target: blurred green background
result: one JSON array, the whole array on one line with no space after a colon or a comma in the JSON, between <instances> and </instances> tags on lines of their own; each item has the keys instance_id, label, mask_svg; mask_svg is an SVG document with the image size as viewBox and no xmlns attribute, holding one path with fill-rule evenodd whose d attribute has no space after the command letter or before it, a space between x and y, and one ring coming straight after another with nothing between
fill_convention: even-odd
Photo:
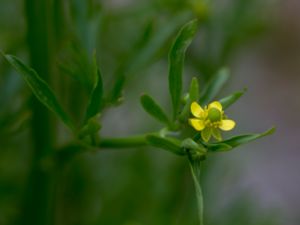
<instances>
[{"instance_id":1,"label":"blurred green background","mask_svg":"<svg viewBox=\"0 0 300 225\"><path fill-rule=\"evenodd\" d=\"M274 135L231 152L210 157L205 161L202 179L205 205L205 225L297 225L300 220L300 203L299 148L300 122L299 117L300 103L298 99L300 83L300 22L299 18L300 2L295 0L270 1L250 0L203 1L199 0L182 1L178 0L33 0L0 0L0 50L16 55L30 64L43 75L74 120L80 123L90 88L90 73L93 54L97 52L97 61L104 77L105 89L110 90L121 76L126 77L122 104L104 111L101 134L105 136L122 136L147 132L159 129L159 125L143 111L139 103L139 96L145 92L151 94L170 111L170 101L167 88L168 60L167 53L176 34L183 24L193 18L199 17L203 24L196 39L188 51L185 66L185 80L187 85L192 76L198 76L202 84L206 83L216 70L225 65L231 69L232 77L222 93L226 95L234 91L248 87L247 95L227 112L237 121L238 126L234 133L253 131L260 132L273 125L277 126L278 132ZM141 148L142 149L110 150L103 149L90 153L82 153L69 160L56 172L56 190L53 196L48 196L53 206L53 214L46 224L65 225L164 225L169 224L188 225L197 224L197 209L193 185L187 160L155 149ZM30 224L30 204L24 206L24 202L39 201L40 195L28 192L28 183L37 143L43 142L43 118L37 119L35 115L36 104L29 89L19 75L1 57L0 64L0 225ZM50 115L50 121L54 121L52 144L56 148L60 148L70 141L70 134ZM40 133L41 140L33 140L32 129ZM33 121L39 121L39 128L32 128ZM46 159L42 166L48 166ZM42 177L39 184L44 186Z\"/></svg>"}]
</instances>

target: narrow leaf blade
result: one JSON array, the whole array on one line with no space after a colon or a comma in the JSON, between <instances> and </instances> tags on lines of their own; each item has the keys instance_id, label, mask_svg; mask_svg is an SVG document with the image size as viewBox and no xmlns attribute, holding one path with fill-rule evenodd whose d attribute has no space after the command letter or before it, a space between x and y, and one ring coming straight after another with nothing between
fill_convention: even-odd
<instances>
[{"instance_id":1,"label":"narrow leaf blade","mask_svg":"<svg viewBox=\"0 0 300 225\"><path fill-rule=\"evenodd\" d=\"M97 66L95 66L96 80L94 88L91 95L89 103L87 109L85 119L85 121L93 117L101 111L101 107L103 106L103 82L101 73Z\"/></svg>"},{"instance_id":2,"label":"narrow leaf blade","mask_svg":"<svg viewBox=\"0 0 300 225\"><path fill-rule=\"evenodd\" d=\"M208 144L207 146L209 150L209 151L220 152L224 151L228 151L243 144L245 144L263 137L270 135L274 133L276 129L274 128L272 128L267 131L260 134L254 134L242 135L231 138L214 144Z\"/></svg>"},{"instance_id":3,"label":"narrow leaf blade","mask_svg":"<svg viewBox=\"0 0 300 225\"><path fill-rule=\"evenodd\" d=\"M196 102L198 101L200 96L199 87L199 83L197 78L195 77L193 77L193 78L190 85L188 97L186 101L186 103L181 112L179 118L183 122L187 120L189 115L190 110L190 106L192 102L196 101Z\"/></svg>"},{"instance_id":4,"label":"narrow leaf blade","mask_svg":"<svg viewBox=\"0 0 300 225\"><path fill-rule=\"evenodd\" d=\"M57 115L64 123L64 124L72 130L74 130L74 126L70 118L69 117L64 111L58 101L53 92L45 81L42 79L40 77L33 69L27 66L20 60L16 57L11 55L4 55L4 56L7 60L16 70L18 72L22 75L23 78L31 89L34 94L40 102Z\"/></svg>"},{"instance_id":5,"label":"narrow leaf blade","mask_svg":"<svg viewBox=\"0 0 300 225\"><path fill-rule=\"evenodd\" d=\"M120 74L122 75L118 75L115 82L110 94L109 99L108 97L109 103L113 104L117 104L121 102L123 94L123 88L125 84L126 80L126 78L124 74Z\"/></svg>"},{"instance_id":6,"label":"narrow leaf blade","mask_svg":"<svg viewBox=\"0 0 300 225\"><path fill-rule=\"evenodd\" d=\"M182 77L184 62L185 54L188 47L191 43L196 34L198 26L198 20L194 20L184 25L177 36L169 54L169 90L171 97L173 108L173 119L176 119L177 115L179 111L182 91Z\"/></svg>"},{"instance_id":7,"label":"narrow leaf blade","mask_svg":"<svg viewBox=\"0 0 300 225\"><path fill-rule=\"evenodd\" d=\"M139 48L133 47L133 51L129 54L128 58L124 61L116 71L116 81L114 84L109 97L109 101L113 104L119 103L122 98L122 93L125 85L126 77L135 74L150 65L157 57L165 47L167 42L181 24L189 18L190 14L183 13L176 16L161 27L145 42L145 33L142 34L138 42L144 42L141 47L141 44L136 44Z\"/></svg>"},{"instance_id":8,"label":"narrow leaf blade","mask_svg":"<svg viewBox=\"0 0 300 225\"><path fill-rule=\"evenodd\" d=\"M272 128L267 131L263 133L259 134L252 134L237 136L227 140L220 142L231 146L233 147L233 148L243 144L245 144L247 143L263 137L266 136L270 135L274 133L276 129L274 128Z\"/></svg>"},{"instance_id":9,"label":"narrow leaf blade","mask_svg":"<svg viewBox=\"0 0 300 225\"><path fill-rule=\"evenodd\" d=\"M148 95L145 94L141 96L141 103L145 111L151 115L153 117L159 121L167 125L169 125L169 120L168 118L160 106Z\"/></svg>"},{"instance_id":10,"label":"narrow leaf blade","mask_svg":"<svg viewBox=\"0 0 300 225\"><path fill-rule=\"evenodd\" d=\"M194 183L196 196L198 209L199 210L198 212L199 224L202 225L204 224L203 212L204 210L203 193L202 192L200 174L201 176L201 161L200 159L196 160L190 159L190 164L191 172Z\"/></svg>"},{"instance_id":11,"label":"narrow leaf blade","mask_svg":"<svg viewBox=\"0 0 300 225\"><path fill-rule=\"evenodd\" d=\"M197 78L195 77L193 77L190 85L189 94L189 98L191 102L196 101L198 101L200 96L198 95L200 95L199 88L199 83Z\"/></svg>"},{"instance_id":12,"label":"narrow leaf blade","mask_svg":"<svg viewBox=\"0 0 300 225\"><path fill-rule=\"evenodd\" d=\"M228 108L230 106L240 99L245 93L246 92L246 88L245 90L239 92L233 93L233 94L223 98L218 101L222 104L223 108L224 109Z\"/></svg>"},{"instance_id":13,"label":"narrow leaf blade","mask_svg":"<svg viewBox=\"0 0 300 225\"><path fill-rule=\"evenodd\" d=\"M152 146L166 150L171 152L177 155L184 155L186 154L184 150L181 148L181 144L180 141L176 140L177 139L167 138L161 137L157 135L147 135L146 139L148 143Z\"/></svg>"},{"instance_id":14,"label":"narrow leaf blade","mask_svg":"<svg viewBox=\"0 0 300 225\"><path fill-rule=\"evenodd\" d=\"M123 66L126 74L130 75L135 73L139 71L144 68L152 62L156 57L165 47L169 39L173 36L176 31L181 25L190 15L185 13L181 13L176 15L169 21L160 28L155 30L153 34L144 45L133 52L132 57L130 57L128 61L125 61L126 65ZM145 34L143 33L140 41L145 39Z\"/></svg>"},{"instance_id":15,"label":"narrow leaf blade","mask_svg":"<svg viewBox=\"0 0 300 225\"><path fill-rule=\"evenodd\" d=\"M209 152L224 152L232 150L232 146L229 145L224 143L217 143L215 144L207 144L206 146Z\"/></svg>"}]
</instances>

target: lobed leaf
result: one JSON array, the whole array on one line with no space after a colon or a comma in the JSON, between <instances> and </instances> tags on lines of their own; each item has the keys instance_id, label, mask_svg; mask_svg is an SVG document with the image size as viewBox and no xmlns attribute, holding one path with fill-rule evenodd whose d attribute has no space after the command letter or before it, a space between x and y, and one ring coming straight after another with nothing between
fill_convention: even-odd
<instances>
[{"instance_id":1,"label":"lobed leaf","mask_svg":"<svg viewBox=\"0 0 300 225\"><path fill-rule=\"evenodd\" d=\"M170 123L169 120L167 116L159 105L148 95L145 94L141 96L141 103L145 111L151 115L153 117L159 121L167 125L171 124Z\"/></svg>"},{"instance_id":2,"label":"lobed leaf","mask_svg":"<svg viewBox=\"0 0 300 225\"><path fill-rule=\"evenodd\" d=\"M173 44L169 53L169 90L171 97L173 108L173 119L176 119L177 115L179 111L182 92L182 76L184 63L185 53L188 47L191 43L196 34L198 26L198 20L193 20L183 26L176 38Z\"/></svg>"},{"instance_id":3,"label":"lobed leaf","mask_svg":"<svg viewBox=\"0 0 300 225\"><path fill-rule=\"evenodd\" d=\"M72 130L74 130L74 125L70 118L69 117L65 112L59 103L53 92L45 81L38 75L36 71L31 68L27 66L20 60L16 57L11 55L4 55L4 56L7 60L16 70L18 72L22 75L23 78L31 89L34 94L40 102L57 115L64 123L64 124Z\"/></svg>"},{"instance_id":4,"label":"lobed leaf","mask_svg":"<svg viewBox=\"0 0 300 225\"><path fill-rule=\"evenodd\" d=\"M229 78L229 70L225 68L221 68L208 84L204 91L201 98L200 99L200 103L204 105L208 104L209 102L213 100L222 88Z\"/></svg>"}]
</instances>

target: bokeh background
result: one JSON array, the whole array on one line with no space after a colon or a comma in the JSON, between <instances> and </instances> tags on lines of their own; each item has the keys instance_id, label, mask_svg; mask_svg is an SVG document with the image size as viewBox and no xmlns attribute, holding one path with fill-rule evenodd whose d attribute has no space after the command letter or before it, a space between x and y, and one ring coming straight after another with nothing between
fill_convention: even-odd
<instances>
[{"instance_id":1,"label":"bokeh background","mask_svg":"<svg viewBox=\"0 0 300 225\"><path fill-rule=\"evenodd\" d=\"M193 75L204 85L218 68L225 65L230 68L232 76L219 97L247 87L248 91L242 99L228 110L228 114L237 121L237 129L230 134L261 132L275 125L278 131L273 135L230 152L211 156L205 161L202 179L205 203L205 220L207 225L298 225L300 221L300 145L298 141L300 137L300 102L298 98L300 90L300 1L294 0L270 1L248 0L222 0L210 2L212 10L207 23L203 25L186 56L185 71L186 86ZM141 93L150 93L170 111L167 83L167 52L180 26L190 19L205 13L198 1L160 0L120 0L100 1L70 0L60 2L64 17L58 23L56 32L58 39L51 85L65 106L75 119L80 116L86 97L78 82L74 82L70 68L77 74L87 74L87 66L95 48L107 89L120 72L126 70L128 75L124 91L123 104L105 111L101 132L102 136L122 136L147 132L159 129L160 125L145 113L139 103ZM196 204L193 185L187 160L156 149L143 148L120 150L103 150L76 155L60 172L58 190L55 197L55 213L54 224L103 225L164 225L169 224L188 225L197 223ZM26 194L26 183L30 170L32 139L30 130L31 114L31 92L17 73L1 57L0 66L0 225L17 224L22 214L22 200ZM29 63L26 17L23 0L0 0L0 50L16 55ZM57 139L55 145L59 148L69 140L69 135L59 123L57 130Z\"/></svg>"}]
</instances>

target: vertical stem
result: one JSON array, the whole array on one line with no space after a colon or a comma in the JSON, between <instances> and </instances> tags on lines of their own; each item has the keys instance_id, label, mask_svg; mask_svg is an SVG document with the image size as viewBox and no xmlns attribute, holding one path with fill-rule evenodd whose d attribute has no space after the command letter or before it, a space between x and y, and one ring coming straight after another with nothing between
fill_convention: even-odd
<instances>
[{"instance_id":1,"label":"vertical stem","mask_svg":"<svg viewBox=\"0 0 300 225\"><path fill-rule=\"evenodd\" d=\"M204 207L203 196L202 191L200 178L201 166L201 161L199 160L190 159L190 163L191 171L195 187L197 201L198 209L199 223L200 225L204 225L204 219L203 215Z\"/></svg>"},{"instance_id":2,"label":"vertical stem","mask_svg":"<svg viewBox=\"0 0 300 225\"><path fill-rule=\"evenodd\" d=\"M46 169L44 164L47 157L52 154L54 138L52 124L48 110L35 99L33 99L32 106L33 115L32 124L32 128L33 148L31 153L30 172L27 185L25 192L22 212L20 224L41 225L46 225L51 224L52 215L51 214L52 209L51 205L52 187L52 175L50 171ZM51 45L51 4L50 0L25 0L25 8L27 24L27 38L29 50L29 54L32 67L39 73L42 78L48 82L51 82L50 77L52 60Z\"/></svg>"}]
</instances>

